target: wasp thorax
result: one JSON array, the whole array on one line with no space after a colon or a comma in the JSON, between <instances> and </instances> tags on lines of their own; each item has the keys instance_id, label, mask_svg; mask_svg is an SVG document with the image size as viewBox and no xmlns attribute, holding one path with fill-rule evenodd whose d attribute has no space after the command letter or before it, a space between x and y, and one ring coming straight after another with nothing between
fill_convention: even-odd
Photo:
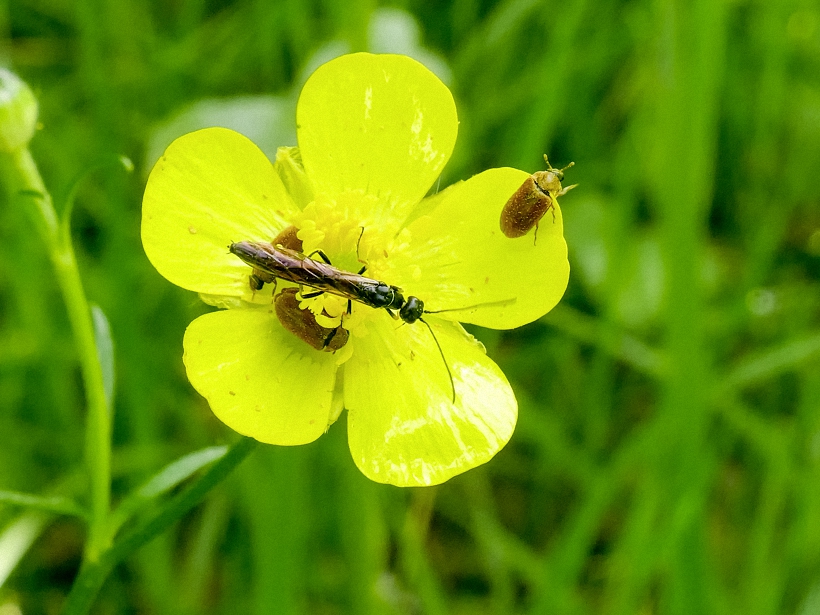
<instances>
[{"instance_id":1,"label":"wasp thorax","mask_svg":"<svg viewBox=\"0 0 820 615\"><path fill-rule=\"evenodd\" d=\"M389 293L390 301L387 307L391 309L400 309L405 305L405 301L401 289L395 286L389 286Z\"/></svg>"}]
</instances>

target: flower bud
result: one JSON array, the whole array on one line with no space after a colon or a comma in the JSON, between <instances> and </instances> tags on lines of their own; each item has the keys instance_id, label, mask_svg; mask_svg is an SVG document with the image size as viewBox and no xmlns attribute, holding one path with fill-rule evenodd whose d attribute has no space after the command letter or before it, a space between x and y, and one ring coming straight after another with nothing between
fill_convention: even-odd
<instances>
[{"instance_id":1,"label":"flower bud","mask_svg":"<svg viewBox=\"0 0 820 615\"><path fill-rule=\"evenodd\" d=\"M10 152L26 146L33 136L36 127L38 112L37 100L28 85L13 73L5 69L0 68L0 151Z\"/></svg>"}]
</instances>

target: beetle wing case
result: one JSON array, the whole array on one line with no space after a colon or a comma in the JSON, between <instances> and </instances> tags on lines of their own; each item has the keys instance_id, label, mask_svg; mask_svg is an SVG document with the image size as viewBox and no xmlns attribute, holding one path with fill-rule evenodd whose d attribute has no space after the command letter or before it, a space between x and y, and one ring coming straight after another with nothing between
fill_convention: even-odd
<instances>
[{"instance_id":1,"label":"beetle wing case","mask_svg":"<svg viewBox=\"0 0 820 615\"><path fill-rule=\"evenodd\" d=\"M530 175L507 202L502 210L500 220L500 227L505 236L509 238L517 238L527 234L553 205L553 198L538 186L534 177Z\"/></svg>"}]
</instances>

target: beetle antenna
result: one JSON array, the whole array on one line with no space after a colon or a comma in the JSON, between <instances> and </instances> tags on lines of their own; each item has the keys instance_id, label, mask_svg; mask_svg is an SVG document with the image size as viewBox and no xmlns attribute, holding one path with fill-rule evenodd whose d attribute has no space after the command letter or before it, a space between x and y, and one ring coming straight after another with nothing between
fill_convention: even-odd
<instances>
[{"instance_id":1,"label":"beetle antenna","mask_svg":"<svg viewBox=\"0 0 820 615\"><path fill-rule=\"evenodd\" d=\"M448 363L446 359L442 348L437 338L430 325L422 317L418 320L425 324L432 336L435 342L446 368L451 385L452 395L452 401L455 405L456 399L456 395L453 377Z\"/></svg>"}]
</instances>

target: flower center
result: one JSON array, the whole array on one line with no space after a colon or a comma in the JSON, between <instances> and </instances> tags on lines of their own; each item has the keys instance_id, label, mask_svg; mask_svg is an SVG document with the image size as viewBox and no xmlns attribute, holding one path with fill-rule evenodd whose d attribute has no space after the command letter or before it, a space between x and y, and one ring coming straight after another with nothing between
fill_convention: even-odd
<instances>
[{"instance_id":1,"label":"flower center","mask_svg":"<svg viewBox=\"0 0 820 615\"><path fill-rule=\"evenodd\" d=\"M409 231L403 230L399 232L395 223L387 224L375 217L373 213L382 210L377 197L356 190L342 193L333 198L325 194L317 194L314 201L292 219L293 224L299 229L298 236L303 245L303 253L318 261L321 257L316 252L321 251L335 268L345 272L358 273L368 278L389 282L391 268L389 257L409 243ZM350 301L350 313L348 313L348 298L327 292L315 297L302 299L300 307L311 311L320 325L330 328L341 325L353 333L363 333L361 325L379 312L357 301ZM310 294L307 288L302 295Z\"/></svg>"}]
</instances>

